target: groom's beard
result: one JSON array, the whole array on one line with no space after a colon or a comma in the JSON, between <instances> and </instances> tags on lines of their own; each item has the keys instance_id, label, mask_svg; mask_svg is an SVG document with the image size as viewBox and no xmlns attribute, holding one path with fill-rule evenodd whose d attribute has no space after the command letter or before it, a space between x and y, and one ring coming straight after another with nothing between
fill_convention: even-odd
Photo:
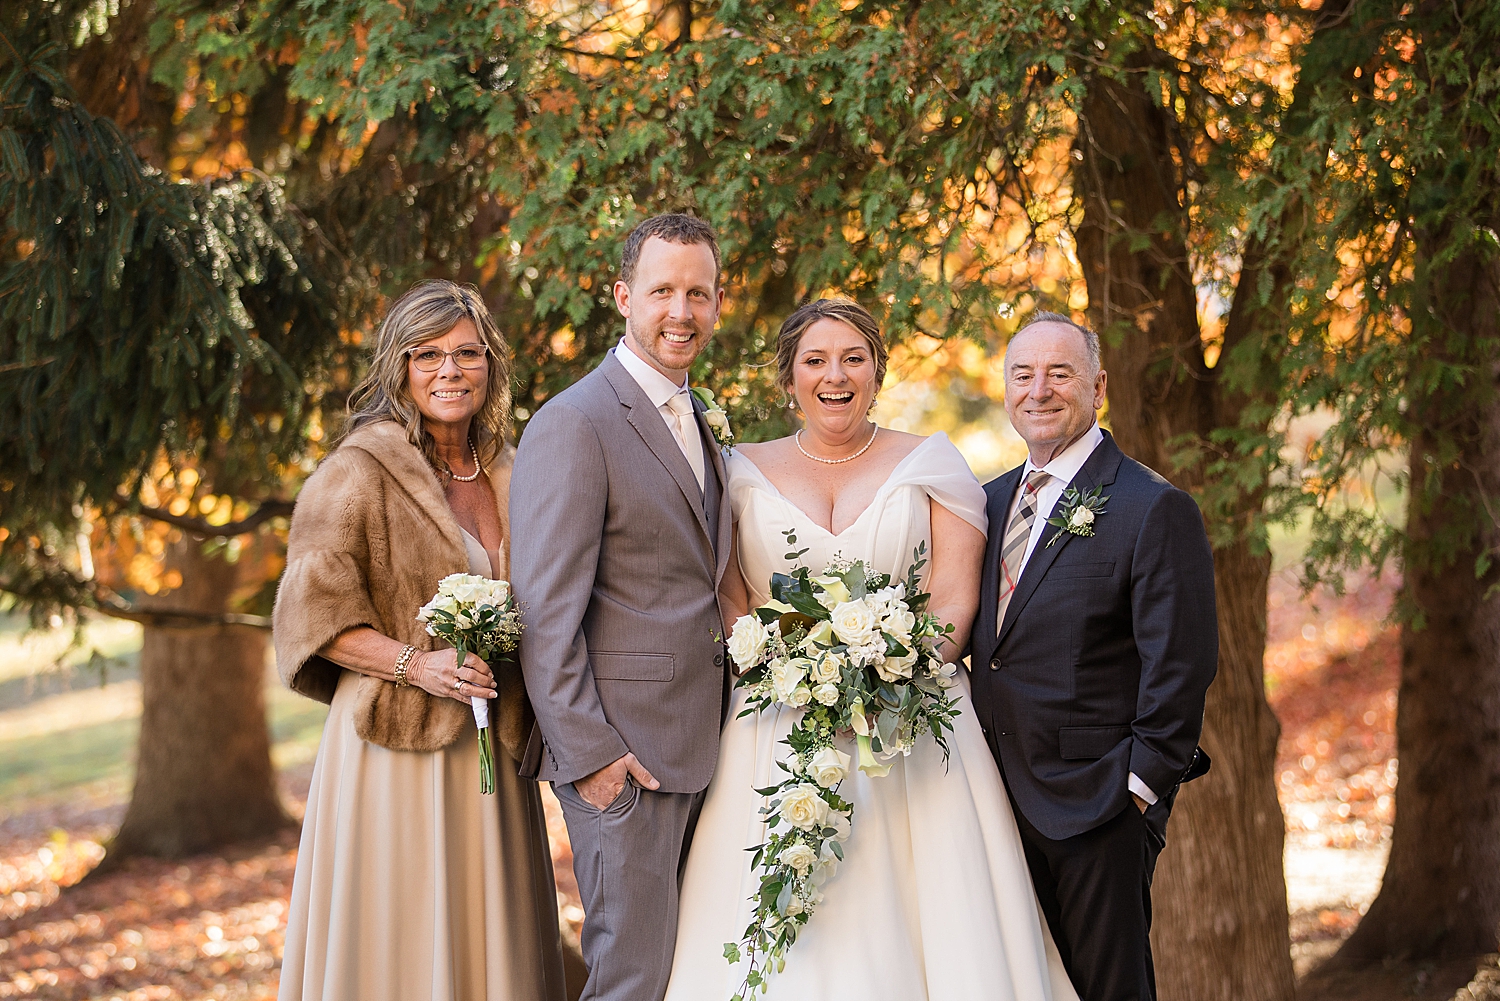
<instances>
[{"instance_id":1,"label":"groom's beard","mask_svg":"<svg viewBox=\"0 0 1500 1001\"><path fill-rule=\"evenodd\" d=\"M634 318L626 318L626 333L631 342L660 366L675 370L687 369L707 344L712 334L711 330L705 331L694 321L654 325L646 331L637 326ZM664 340L661 335L669 331L675 334L690 334L692 339L684 344L672 344Z\"/></svg>"}]
</instances>

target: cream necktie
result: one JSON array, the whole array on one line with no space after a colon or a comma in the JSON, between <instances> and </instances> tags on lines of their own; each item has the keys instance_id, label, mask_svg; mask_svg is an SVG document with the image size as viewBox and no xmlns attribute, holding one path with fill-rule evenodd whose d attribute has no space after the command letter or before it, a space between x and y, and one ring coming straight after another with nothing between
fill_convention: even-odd
<instances>
[{"instance_id":1,"label":"cream necktie","mask_svg":"<svg viewBox=\"0 0 1500 1001\"><path fill-rule=\"evenodd\" d=\"M688 390L681 390L663 404L667 411L668 424L673 427L679 444L693 472L701 492L705 486L705 472L702 442Z\"/></svg>"},{"instance_id":2,"label":"cream necktie","mask_svg":"<svg viewBox=\"0 0 1500 1001\"><path fill-rule=\"evenodd\" d=\"M997 630L1003 625L1007 609L1019 579L1032 528L1038 512L1038 490L1052 475L1041 470L1032 470L1021 488L1021 496L1015 512L1008 523L1002 544L997 621Z\"/></svg>"}]
</instances>

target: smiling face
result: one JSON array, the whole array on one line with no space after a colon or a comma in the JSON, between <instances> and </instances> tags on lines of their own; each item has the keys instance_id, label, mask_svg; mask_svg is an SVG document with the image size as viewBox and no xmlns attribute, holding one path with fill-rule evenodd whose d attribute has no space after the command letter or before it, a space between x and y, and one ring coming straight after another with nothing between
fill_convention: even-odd
<instances>
[{"instance_id":1,"label":"smiling face","mask_svg":"<svg viewBox=\"0 0 1500 1001\"><path fill-rule=\"evenodd\" d=\"M835 319L825 318L812 323L802 334L795 351L790 389L810 428L821 437L835 439L846 436L854 427L863 426L879 386L876 377L877 366L869 344L863 335L848 324Z\"/></svg>"},{"instance_id":2,"label":"smiling face","mask_svg":"<svg viewBox=\"0 0 1500 1001\"><path fill-rule=\"evenodd\" d=\"M407 365L408 385L414 403L427 422L466 431L471 420L482 408L486 400L490 360L473 369L460 368L452 356L447 357L436 371L426 372L420 371L408 353ZM432 348L449 352L466 345L484 347L482 339L472 321L463 318L443 336L424 341L414 348Z\"/></svg>"},{"instance_id":3,"label":"smiling face","mask_svg":"<svg viewBox=\"0 0 1500 1001\"><path fill-rule=\"evenodd\" d=\"M1094 369L1083 335L1067 323L1039 322L1025 328L1012 339L1005 357L1006 390L1004 403L1013 427L1027 443L1034 465L1043 466L1091 427L1105 399L1106 373Z\"/></svg>"},{"instance_id":4,"label":"smiling face","mask_svg":"<svg viewBox=\"0 0 1500 1001\"><path fill-rule=\"evenodd\" d=\"M703 243L679 244L652 236L642 245L631 284L618 280L613 288L617 306L627 321L627 336L631 349L674 383L682 383L693 361L708 342L718 321L724 293L717 286L717 268L711 248Z\"/></svg>"}]
</instances>

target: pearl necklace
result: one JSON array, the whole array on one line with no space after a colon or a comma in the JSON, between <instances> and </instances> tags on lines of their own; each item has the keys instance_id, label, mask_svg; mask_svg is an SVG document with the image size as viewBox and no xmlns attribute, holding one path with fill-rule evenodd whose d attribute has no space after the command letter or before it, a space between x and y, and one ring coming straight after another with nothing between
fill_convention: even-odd
<instances>
[{"instance_id":1,"label":"pearl necklace","mask_svg":"<svg viewBox=\"0 0 1500 1001\"><path fill-rule=\"evenodd\" d=\"M863 454L873 445L879 430L878 425L872 428L872 433L869 439L859 450L852 454L841 458L826 458L811 454L801 445L800 438L803 430L798 430L794 437L794 442L803 455L811 460L826 464L838 464L847 462L857 458Z\"/></svg>"},{"instance_id":2,"label":"pearl necklace","mask_svg":"<svg viewBox=\"0 0 1500 1001\"><path fill-rule=\"evenodd\" d=\"M475 472L467 476L459 476L450 467L449 474L453 481L466 483L475 481L484 471L482 464L478 460L472 437L467 441L470 447L471 459L474 463L476 467Z\"/></svg>"}]
</instances>

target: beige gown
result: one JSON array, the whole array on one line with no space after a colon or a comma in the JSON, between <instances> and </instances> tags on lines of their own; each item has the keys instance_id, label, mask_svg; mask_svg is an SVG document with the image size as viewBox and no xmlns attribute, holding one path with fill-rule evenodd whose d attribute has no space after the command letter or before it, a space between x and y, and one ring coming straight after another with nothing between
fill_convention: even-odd
<instances>
[{"instance_id":1,"label":"beige gown","mask_svg":"<svg viewBox=\"0 0 1500 1001\"><path fill-rule=\"evenodd\" d=\"M354 731L355 674L346 670L341 676L319 748L308 797L293 885L278 999L282 1001L559 1001L565 998L555 890L538 786L517 776L515 764L497 743L495 795L480 795L476 733L472 721L454 745L434 753L393 751L361 740ZM472 573L492 576L490 560L480 543L464 533Z\"/></svg>"}]
</instances>

